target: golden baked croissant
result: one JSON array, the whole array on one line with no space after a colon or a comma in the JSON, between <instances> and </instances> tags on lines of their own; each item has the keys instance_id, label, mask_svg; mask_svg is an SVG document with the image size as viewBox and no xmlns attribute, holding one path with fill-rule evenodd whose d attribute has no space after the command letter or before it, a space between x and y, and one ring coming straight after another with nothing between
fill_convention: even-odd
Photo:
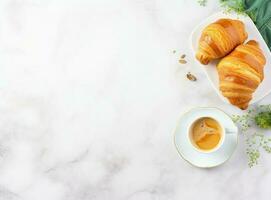
<instances>
[{"instance_id":1,"label":"golden baked croissant","mask_svg":"<svg viewBox=\"0 0 271 200\"><path fill-rule=\"evenodd\" d=\"M219 19L219 20L207 26L203 31L199 41L199 45L198 50L196 54L196 58L203 64L208 64L212 60L223 57L232 51L235 47L244 42L247 38L247 32L246 34L244 23L238 20L226 19Z\"/></svg>"},{"instance_id":2,"label":"golden baked croissant","mask_svg":"<svg viewBox=\"0 0 271 200\"><path fill-rule=\"evenodd\" d=\"M262 81L264 77L264 67L266 60L264 55L257 42L252 40L244 44L240 45L233 51L227 56L222 59L218 64L217 67L219 78L220 90L225 97L230 101L230 103L244 110L248 107L249 102L252 98L254 92Z\"/></svg>"}]
</instances>

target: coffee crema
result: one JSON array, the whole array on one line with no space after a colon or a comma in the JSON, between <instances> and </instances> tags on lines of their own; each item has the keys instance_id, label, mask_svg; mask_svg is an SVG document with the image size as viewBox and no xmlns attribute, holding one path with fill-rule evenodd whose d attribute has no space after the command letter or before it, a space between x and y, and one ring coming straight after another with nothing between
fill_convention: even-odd
<instances>
[{"instance_id":1,"label":"coffee crema","mask_svg":"<svg viewBox=\"0 0 271 200\"><path fill-rule=\"evenodd\" d=\"M215 120L211 118L207 117L203 117L203 118L198 119L194 124L191 131L191 138L193 141L193 142L199 149L204 150L211 150L215 148L219 143L220 139L221 139L222 129L219 123Z\"/></svg>"}]
</instances>

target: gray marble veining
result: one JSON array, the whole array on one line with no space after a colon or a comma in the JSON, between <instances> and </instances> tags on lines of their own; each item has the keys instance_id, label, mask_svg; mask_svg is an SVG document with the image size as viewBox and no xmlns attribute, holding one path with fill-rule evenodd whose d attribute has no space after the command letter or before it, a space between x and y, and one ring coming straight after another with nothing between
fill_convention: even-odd
<instances>
[{"instance_id":1,"label":"gray marble veining","mask_svg":"<svg viewBox=\"0 0 271 200\"><path fill-rule=\"evenodd\" d=\"M200 7L195 1L175 0L170 1L152 0L148 1L138 0L94 0L88 1L2 0L0 4L0 199L7 200L133 200L176 200L182 199L189 200L202 198L212 200L268 199L271 173L269 167L271 160L267 155L258 167L248 169L242 135L235 155L225 164L217 168L206 170L194 168L180 158L174 148L172 138L172 131L180 113L194 106L213 106L226 110L230 114L241 112L237 109L222 102L213 90L199 66L195 62L189 48L188 38L194 26L206 17L219 9L217 1L210 1L207 7ZM189 70L198 77L198 82L190 82L184 77ZM184 52L187 56L188 65L179 65L178 58ZM261 102L270 103L270 96Z\"/></svg>"}]
</instances>

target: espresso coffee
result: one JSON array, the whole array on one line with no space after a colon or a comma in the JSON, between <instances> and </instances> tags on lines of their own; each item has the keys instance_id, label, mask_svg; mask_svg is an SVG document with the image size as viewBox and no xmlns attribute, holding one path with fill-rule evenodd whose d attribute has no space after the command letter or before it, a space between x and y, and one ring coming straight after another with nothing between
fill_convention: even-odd
<instances>
[{"instance_id":1,"label":"espresso coffee","mask_svg":"<svg viewBox=\"0 0 271 200\"><path fill-rule=\"evenodd\" d=\"M207 117L204 117L199 119L195 122L191 128L190 136L193 144L198 148L198 149L207 151L210 150L214 149L219 143L221 139L222 133L222 129L220 125L215 119Z\"/></svg>"}]
</instances>

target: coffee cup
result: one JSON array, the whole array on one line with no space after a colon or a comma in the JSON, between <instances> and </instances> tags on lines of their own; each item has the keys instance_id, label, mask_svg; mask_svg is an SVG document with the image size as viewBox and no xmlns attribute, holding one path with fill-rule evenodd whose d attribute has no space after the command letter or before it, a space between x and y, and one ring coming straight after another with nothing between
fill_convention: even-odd
<instances>
[{"instance_id":1,"label":"coffee cup","mask_svg":"<svg viewBox=\"0 0 271 200\"><path fill-rule=\"evenodd\" d=\"M224 142L225 138L225 134L227 134L231 133L231 132L227 130L219 120L211 116L202 116L193 120L188 127L187 133L188 133L189 140L194 149L202 153L211 153L216 151L221 148ZM197 141L195 140L199 138L201 138ZM209 122L209 127L208 125Z\"/></svg>"}]
</instances>

